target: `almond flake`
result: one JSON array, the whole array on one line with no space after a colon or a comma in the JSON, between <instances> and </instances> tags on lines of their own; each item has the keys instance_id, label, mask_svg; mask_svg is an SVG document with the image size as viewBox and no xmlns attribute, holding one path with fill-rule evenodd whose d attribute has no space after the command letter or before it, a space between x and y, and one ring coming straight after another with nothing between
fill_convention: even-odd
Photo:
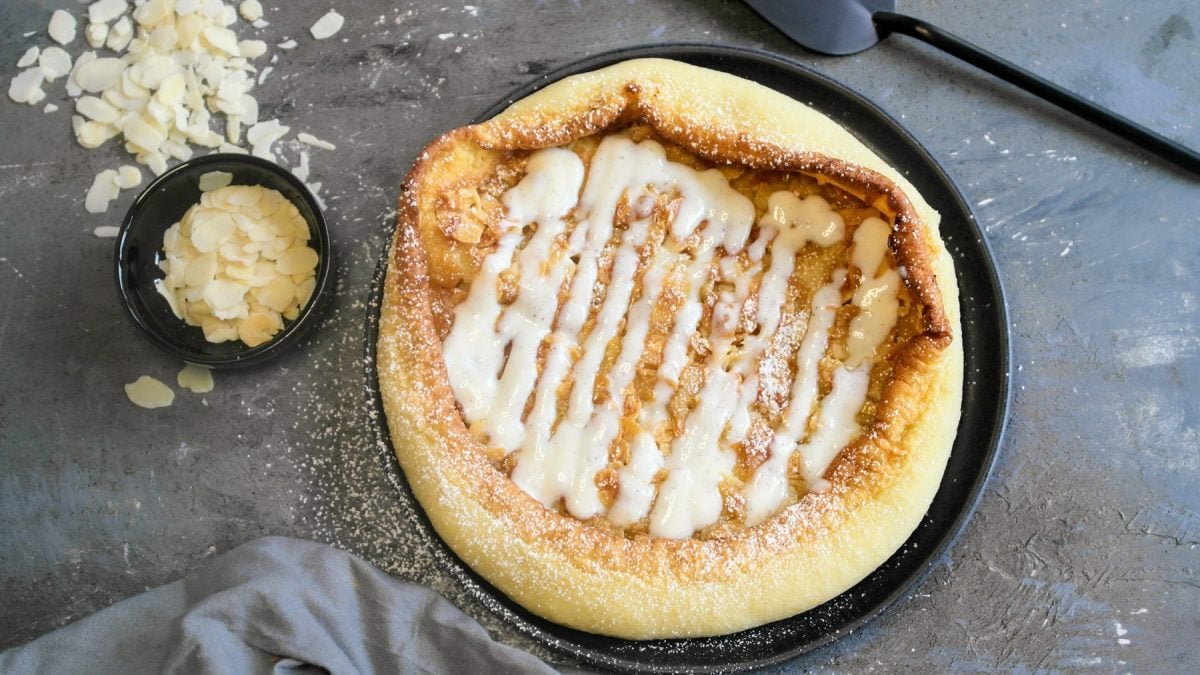
<instances>
[{"instance_id":1,"label":"almond flake","mask_svg":"<svg viewBox=\"0 0 1200 675\"><path fill-rule=\"evenodd\" d=\"M40 53L40 49L36 46L34 46L29 48L17 62L17 68L25 68L34 64L37 63Z\"/></svg>"},{"instance_id":2,"label":"almond flake","mask_svg":"<svg viewBox=\"0 0 1200 675\"><path fill-rule=\"evenodd\" d=\"M103 23L90 23L84 30L85 41L94 48L101 48L105 45L109 30L108 24Z\"/></svg>"},{"instance_id":3,"label":"almond flake","mask_svg":"<svg viewBox=\"0 0 1200 675\"><path fill-rule=\"evenodd\" d=\"M240 4L238 9L243 19L249 22L255 22L261 20L263 16L263 9L259 0L243 0Z\"/></svg>"},{"instance_id":4,"label":"almond flake","mask_svg":"<svg viewBox=\"0 0 1200 675\"><path fill-rule=\"evenodd\" d=\"M42 50L38 62L44 74L46 81L53 81L70 73L72 64L69 54L59 47L53 46Z\"/></svg>"},{"instance_id":5,"label":"almond flake","mask_svg":"<svg viewBox=\"0 0 1200 675\"><path fill-rule=\"evenodd\" d=\"M203 192L207 192L219 189L227 186L231 184L233 177L232 173L217 171L210 171L200 176L199 181L199 189Z\"/></svg>"},{"instance_id":6,"label":"almond flake","mask_svg":"<svg viewBox=\"0 0 1200 675\"><path fill-rule=\"evenodd\" d=\"M76 111L90 119L107 124L112 124L118 121L121 114L116 108L107 102L99 98L92 96L84 96L76 99Z\"/></svg>"},{"instance_id":7,"label":"almond flake","mask_svg":"<svg viewBox=\"0 0 1200 675\"><path fill-rule=\"evenodd\" d=\"M125 0L99 0L89 5L88 10L89 22L94 24L99 23L106 23L115 19L123 14L127 11L128 6Z\"/></svg>"},{"instance_id":8,"label":"almond flake","mask_svg":"<svg viewBox=\"0 0 1200 675\"><path fill-rule=\"evenodd\" d=\"M44 79L44 75L41 69L36 66L25 70L12 78L8 91L8 95L14 102L35 104L45 97L41 89L41 85Z\"/></svg>"},{"instance_id":9,"label":"almond flake","mask_svg":"<svg viewBox=\"0 0 1200 675\"><path fill-rule=\"evenodd\" d=\"M171 406L174 399L174 392L163 382L147 375L143 375L134 382L125 384L124 388L129 401L141 407L151 409Z\"/></svg>"},{"instance_id":10,"label":"almond flake","mask_svg":"<svg viewBox=\"0 0 1200 675\"><path fill-rule=\"evenodd\" d=\"M341 29L344 23L344 18L335 11L331 10L323 16L309 29L314 39L320 40L330 38Z\"/></svg>"},{"instance_id":11,"label":"almond flake","mask_svg":"<svg viewBox=\"0 0 1200 675\"><path fill-rule=\"evenodd\" d=\"M119 195L119 189L115 181L118 174L116 170L106 169L97 174L85 197L85 209L90 213L101 213L106 211L110 202Z\"/></svg>"},{"instance_id":12,"label":"almond flake","mask_svg":"<svg viewBox=\"0 0 1200 675\"><path fill-rule=\"evenodd\" d=\"M117 177L115 182L120 189L130 189L139 185L142 181L142 176L141 172L136 166L128 165L124 165L119 168Z\"/></svg>"},{"instance_id":13,"label":"almond flake","mask_svg":"<svg viewBox=\"0 0 1200 675\"><path fill-rule=\"evenodd\" d=\"M59 9L54 11L49 22L47 31L50 37L56 42L64 46L72 42L76 38L77 21L71 14L63 10Z\"/></svg>"},{"instance_id":14,"label":"almond flake","mask_svg":"<svg viewBox=\"0 0 1200 675\"><path fill-rule=\"evenodd\" d=\"M77 68L72 79L85 91L92 93L99 93L117 83L126 67L126 63L121 58L95 58Z\"/></svg>"},{"instance_id":15,"label":"almond flake","mask_svg":"<svg viewBox=\"0 0 1200 675\"><path fill-rule=\"evenodd\" d=\"M118 53L126 49L133 37L134 33L133 26L128 16L121 16L113 25L109 31L104 45L109 49Z\"/></svg>"},{"instance_id":16,"label":"almond flake","mask_svg":"<svg viewBox=\"0 0 1200 675\"><path fill-rule=\"evenodd\" d=\"M336 146L333 144L315 137L312 135L305 132L301 132L297 135L297 139L301 142L314 147L331 151L336 150Z\"/></svg>"},{"instance_id":17,"label":"almond flake","mask_svg":"<svg viewBox=\"0 0 1200 675\"><path fill-rule=\"evenodd\" d=\"M177 374L177 382L180 387L190 390L193 393L207 393L212 391L214 387L212 373L210 369L192 364L186 364L182 370Z\"/></svg>"}]
</instances>

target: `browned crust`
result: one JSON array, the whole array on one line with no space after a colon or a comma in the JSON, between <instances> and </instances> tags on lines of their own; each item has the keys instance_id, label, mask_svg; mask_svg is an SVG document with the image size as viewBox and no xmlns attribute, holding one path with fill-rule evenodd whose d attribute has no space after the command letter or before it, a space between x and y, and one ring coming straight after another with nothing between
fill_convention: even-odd
<instances>
[{"instance_id":1,"label":"browned crust","mask_svg":"<svg viewBox=\"0 0 1200 675\"><path fill-rule=\"evenodd\" d=\"M719 128L687 128L662 113L632 82L620 93L597 98L567 124L547 124L537 118L493 121L448 132L425 149L404 181L381 321L380 370L393 436L411 436L396 443L405 472L424 472L436 464L440 475L409 477L422 504L433 502L448 482L463 490L513 536L538 547L550 547L583 573L611 568L643 577L669 576L685 584L717 582L801 541L819 547L862 505L891 489L907 470L912 454L904 436L924 413L920 406L934 385L923 373L935 365L954 335L930 261L933 233L895 183L876 171L814 152L794 151ZM875 424L833 462L826 475L833 487L824 493L811 493L762 524L710 541L641 537L630 539L546 509L493 466L483 446L469 432L456 406L433 322L428 265L422 234L434 225L422 225L418 198L438 163L454 146L469 142L493 151L559 146L578 138L632 122L646 123L668 140L713 162L743 164L752 168L802 172L828 179L858 196L882 195L873 205L895 216L894 234L889 244L899 263L907 269L906 283L922 307L925 329L900 351L892 381L887 385ZM396 428L394 420L424 420L421 428ZM622 635L621 629L595 625L584 629ZM411 459L407 452L437 453L436 458ZM459 551L470 563L474 553Z\"/></svg>"}]
</instances>

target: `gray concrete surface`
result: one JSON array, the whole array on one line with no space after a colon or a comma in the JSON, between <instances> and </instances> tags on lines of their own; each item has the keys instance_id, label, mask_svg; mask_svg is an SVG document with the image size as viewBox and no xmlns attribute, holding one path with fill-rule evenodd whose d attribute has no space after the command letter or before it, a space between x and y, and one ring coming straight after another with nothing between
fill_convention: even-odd
<instances>
[{"instance_id":1,"label":"gray concrete surface","mask_svg":"<svg viewBox=\"0 0 1200 675\"><path fill-rule=\"evenodd\" d=\"M0 628L0 647L15 645L145 589L179 578L216 553L268 532L311 538L354 550L399 576L432 585L478 617L501 639L546 654L492 619L436 567L375 455L363 400L362 340L371 276L385 240L400 179L417 151L435 135L470 119L519 84L556 65L611 48L664 41L696 41L764 48L795 59L858 90L898 119L940 160L975 208L1006 285L1014 340L1014 401L1000 464L966 533L917 589L864 629L791 665L799 669L850 671L936 669L1004 671L1196 672L1200 667L1200 313L1200 180L907 38L895 37L859 56L837 59L804 54L738 2L481 2L475 6L337 0L347 25L335 39L315 43L305 31L330 3L268 3L267 41L298 40L257 92L264 115L339 144L335 152L312 151L313 180L321 181L339 256L338 294L324 324L303 349L257 371L216 374L216 391L204 396L181 392L173 407L150 412L130 405L121 386L146 373L172 383L180 365L154 350L122 315L112 281L112 240L95 238L92 228L116 223L135 194L127 191L104 216L86 214L81 203L95 173L125 161L113 143L91 152L74 145L61 86L51 89L58 113L0 101ZM993 3L925 0L901 6L1171 136L1200 148L1199 5L1179 1L1076 0ZM27 46L41 44L50 11L68 0L6 0L0 7L0 69L6 83ZM298 146L284 144L285 160L295 162Z\"/></svg>"}]
</instances>

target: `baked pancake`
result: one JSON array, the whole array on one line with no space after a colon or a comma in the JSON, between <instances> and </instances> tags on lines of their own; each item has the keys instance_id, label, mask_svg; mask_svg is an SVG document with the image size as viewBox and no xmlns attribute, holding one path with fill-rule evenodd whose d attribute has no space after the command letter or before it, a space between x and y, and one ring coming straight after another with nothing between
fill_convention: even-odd
<instances>
[{"instance_id":1,"label":"baked pancake","mask_svg":"<svg viewBox=\"0 0 1200 675\"><path fill-rule=\"evenodd\" d=\"M453 551L496 587L535 614L579 630L631 639L725 634L791 616L841 594L884 562L918 526L940 483L959 417L962 359L954 269L937 232L938 216L903 177L831 120L786 96L736 77L671 61L645 58L553 83L487 122L449 132L422 151L403 187L381 311L378 357L379 384L398 461L430 521Z\"/></svg>"}]
</instances>

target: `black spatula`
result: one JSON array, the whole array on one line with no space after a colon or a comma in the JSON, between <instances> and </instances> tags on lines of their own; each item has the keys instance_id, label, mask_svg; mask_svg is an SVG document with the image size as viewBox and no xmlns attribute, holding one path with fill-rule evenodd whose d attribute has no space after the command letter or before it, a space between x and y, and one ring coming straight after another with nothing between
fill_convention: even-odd
<instances>
[{"instance_id":1,"label":"black spatula","mask_svg":"<svg viewBox=\"0 0 1200 675\"><path fill-rule=\"evenodd\" d=\"M1200 154L1088 100L960 38L918 19L894 12L897 3L893 0L744 0L756 11L787 36L807 49L829 55L847 55L865 50L892 33L900 33L923 41L1130 141L1194 173L1200 174Z\"/></svg>"}]
</instances>

